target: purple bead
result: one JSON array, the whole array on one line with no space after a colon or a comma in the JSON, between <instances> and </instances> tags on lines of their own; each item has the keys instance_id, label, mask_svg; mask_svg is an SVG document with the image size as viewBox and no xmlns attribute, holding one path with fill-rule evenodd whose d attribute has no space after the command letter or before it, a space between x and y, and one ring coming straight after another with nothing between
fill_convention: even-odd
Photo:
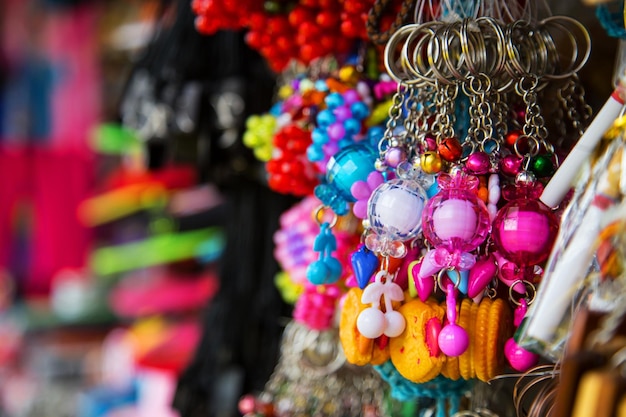
<instances>
[{"instance_id":1,"label":"purple bead","mask_svg":"<svg viewBox=\"0 0 626 417\"><path fill-rule=\"evenodd\" d=\"M323 146L323 147L325 154L331 156L336 154L340 149L337 143L336 143L331 142L327 144Z\"/></svg>"},{"instance_id":2,"label":"purple bead","mask_svg":"<svg viewBox=\"0 0 626 417\"><path fill-rule=\"evenodd\" d=\"M348 119L352 117L352 113L350 109L347 105L343 105L343 106L338 107L333 110L333 113L335 117L338 122L343 122Z\"/></svg>"},{"instance_id":3,"label":"purple bead","mask_svg":"<svg viewBox=\"0 0 626 417\"><path fill-rule=\"evenodd\" d=\"M488 153L483 152L476 152L468 156L466 163L466 168L470 173L478 175L488 173L491 165L490 160Z\"/></svg>"},{"instance_id":4,"label":"purple bead","mask_svg":"<svg viewBox=\"0 0 626 417\"><path fill-rule=\"evenodd\" d=\"M344 101L346 104L350 105L358 101L360 101L360 99L359 95L356 90L352 89L345 91L343 95Z\"/></svg>"},{"instance_id":5,"label":"purple bead","mask_svg":"<svg viewBox=\"0 0 626 417\"><path fill-rule=\"evenodd\" d=\"M327 132L330 139L334 141L338 141L340 140L345 136L346 132L343 123L339 122L335 122L329 126Z\"/></svg>"},{"instance_id":6,"label":"purple bead","mask_svg":"<svg viewBox=\"0 0 626 417\"><path fill-rule=\"evenodd\" d=\"M393 168L397 167L402 161L406 160L406 155L404 151L400 148L389 148L385 154L385 163L389 166Z\"/></svg>"}]
</instances>

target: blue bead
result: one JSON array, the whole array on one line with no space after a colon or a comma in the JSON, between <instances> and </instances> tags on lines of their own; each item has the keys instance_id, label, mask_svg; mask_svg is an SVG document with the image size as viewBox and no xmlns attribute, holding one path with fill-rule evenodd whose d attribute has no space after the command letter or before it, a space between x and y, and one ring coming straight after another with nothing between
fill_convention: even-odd
<instances>
[{"instance_id":1,"label":"blue bead","mask_svg":"<svg viewBox=\"0 0 626 417\"><path fill-rule=\"evenodd\" d=\"M312 162L316 162L321 161L324 159L325 155L323 151L322 147L315 144L311 144L307 149L307 158Z\"/></svg>"},{"instance_id":2,"label":"blue bead","mask_svg":"<svg viewBox=\"0 0 626 417\"><path fill-rule=\"evenodd\" d=\"M320 111L317 115L317 119L316 117L318 127L325 129L332 124L335 123L336 119L334 115L331 110L327 109Z\"/></svg>"},{"instance_id":3,"label":"blue bead","mask_svg":"<svg viewBox=\"0 0 626 417\"><path fill-rule=\"evenodd\" d=\"M366 118L369 114L370 112L368 107L365 103L361 102L356 102L351 105L352 116L358 120L362 120Z\"/></svg>"},{"instance_id":4,"label":"blue bead","mask_svg":"<svg viewBox=\"0 0 626 417\"><path fill-rule=\"evenodd\" d=\"M344 121L344 127L347 133L351 135L353 135L358 134L361 130L361 122L353 118L350 118Z\"/></svg>"},{"instance_id":5,"label":"blue bead","mask_svg":"<svg viewBox=\"0 0 626 417\"><path fill-rule=\"evenodd\" d=\"M329 257L324 261L329 272L326 283L330 284L334 283L338 281L341 275L342 271L342 265L337 259L333 257Z\"/></svg>"},{"instance_id":6,"label":"blue bead","mask_svg":"<svg viewBox=\"0 0 626 417\"><path fill-rule=\"evenodd\" d=\"M325 97L325 102L327 105L329 109L333 109L343 105L344 104L344 100L341 94L337 93L332 93Z\"/></svg>"},{"instance_id":7,"label":"blue bead","mask_svg":"<svg viewBox=\"0 0 626 417\"><path fill-rule=\"evenodd\" d=\"M323 91L321 92L328 91L328 87L326 82L323 80L317 80L314 85L315 85L315 89L318 91Z\"/></svg>"},{"instance_id":8,"label":"blue bead","mask_svg":"<svg viewBox=\"0 0 626 417\"><path fill-rule=\"evenodd\" d=\"M350 139L348 139L344 138L338 142L338 145L339 149L343 149L353 144L354 142Z\"/></svg>"},{"instance_id":9,"label":"blue bead","mask_svg":"<svg viewBox=\"0 0 626 417\"><path fill-rule=\"evenodd\" d=\"M319 260L313 262L307 267L306 274L307 278L311 284L316 285L320 285L325 284L331 272L328 267L324 261Z\"/></svg>"},{"instance_id":10,"label":"blue bead","mask_svg":"<svg viewBox=\"0 0 626 417\"><path fill-rule=\"evenodd\" d=\"M373 169L377 154L372 147L367 146L361 143L356 143L342 149L338 152L329 160L326 177L328 182L337 189L339 195L349 202L354 202L355 200L350 191L351 186L357 181L366 181L369 174Z\"/></svg>"},{"instance_id":11,"label":"blue bead","mask_svg":"<svg viewBox=\"0 0 626 417\"><path fill-rule=\"evenodd\" d=\"M372 146L377 147L379 142L382 138L384 135L385 129L381 126L373 126L368 130L367 135L368 142Z\"/></svg>"},{"instance_id":12,"label":"blue bead","mask_svg":"<svg viewBox=\"0 0 626 417\"><path fill-rule=\"evenodd\" d=\"M321 145L328 143L330 139L326 131L322 129L318 128L315 128L312 133L312 141L314 144Z\"/></svg>"},{"instance_id":13,"label":"blue bead","mask_svg":"<svg viewBox=\"0 0 626 417\"><path fill-rule=\"evenodd\" d=\"M282 113L282 107L283 103L282 101L277 103L272 106L269 112L270 114L276 117L280 116Z\"/></svg>"}]
</instances>

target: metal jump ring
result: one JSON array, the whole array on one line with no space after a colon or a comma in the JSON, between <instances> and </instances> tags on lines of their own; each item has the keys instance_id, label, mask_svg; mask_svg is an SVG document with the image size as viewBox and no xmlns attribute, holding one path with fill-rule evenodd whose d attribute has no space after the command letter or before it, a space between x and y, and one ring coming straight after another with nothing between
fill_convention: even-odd
<instances>
[{"instance_id":1,"label":"metal jump ring","mask_svg":"<svg viewBox=\"0 0 626 417\"><path fill-rule=\"evenodd\" d=\"M440 289L444 292L446 292L446 290L443 286L443 275L447 273L448 271L457 273L457 279L455 283L454 281L454 289L458 289L460 284L461 279L461 275L459 271L453 268L445 268L441 270L440 270L438 274L437 275L437 284Z\"/></svg>"},{"instance_id":2,"label":"metal jump ring","mask_svg":"<svg viewBox=\"0 0 626 417\"><path fill-rule=\"evenodd\" d=\"M328 208L328 207L324 205L320 205L316 210L314 216L315 219L319 226L320 226L324 223L323 218L324 214L324 210ZM331 229L336 225L338 218L337 214L335 213L331 210L332 215L332 219L329 224L329 228L331 228Z\"/></svg>"},{"instance_id":3,"label":"metal jump ring","mask_svg":"<svg viewBox=\"0 0 626 417\"><path fill-rule=\"evenodd\" d=\"M516 299L513 295L513 289L516 285L520 283L524 285L525 289L524 297L522 297L527 299L527 305L530 306L534 301L536 297L536 289L535 285L530 282L526 280L520 280L518 279L512 283L509 287L509 298L515 305L520 306L521 302Z\"/></svg>"}]
</instances>

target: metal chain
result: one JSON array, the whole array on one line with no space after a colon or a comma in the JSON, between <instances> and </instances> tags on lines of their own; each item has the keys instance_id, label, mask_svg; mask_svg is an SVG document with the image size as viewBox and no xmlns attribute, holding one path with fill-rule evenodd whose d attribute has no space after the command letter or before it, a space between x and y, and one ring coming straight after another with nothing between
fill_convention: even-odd
<instances>
[{"instance_id":1,"label":"metal chain","mask_svg":"<svg viewBox=\"0 0 626 417\"><path fill-rule=\"evenodd\" d=\"M436 83L435 88L435 103L436 119L433 128L438 145L443 139L453 137L455 136L454 127L455 117L454 110L455 100L458 93L458 84L442 85L444 84Z\"/></svg>"},{"instance_id":2,"label":"metal chain","mask_svg":"<svg viewBox=\"0 0 626 417\"><path fill-rule=\"evenodd\" d=\"M388 118L385 131L381 139L378 144L379 156L375 163L376 169L381 172L386 170L387 168L385 161L385 155L388 149L396 144L397 139L394 137L394 133L398 125L398 122L402 115L402 111L405 101L405 96L404 91L406 88L402 83L398 83L396 92L392 98L392 104L388 111Z\"/></svg>"}]
</instances>

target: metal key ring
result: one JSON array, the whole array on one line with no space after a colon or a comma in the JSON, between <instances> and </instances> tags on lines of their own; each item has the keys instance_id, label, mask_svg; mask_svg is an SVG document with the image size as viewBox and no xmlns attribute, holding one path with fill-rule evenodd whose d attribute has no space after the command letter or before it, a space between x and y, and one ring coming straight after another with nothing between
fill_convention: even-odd
<instances>
[{"instance_id":1,"label":"metal key ring","mask_svg":"<svg viewBox=\"0 0 626 417\"><path fill-rule=\"evenodd\" d=\"M388 73L393 80L399 83L416 84L420 84L421 80L417 80L411 76L411 74L406 71L406 64L404 55L402 52L400 58L400 63L404 72L401 72L396 65L396 59L393 58L401 41L402 41L404 37L409 37L413 32L413 30L420 28L421 25L417 24L410 24L402 27L395 32L390 38L385 47L383 55L384 65Z\"/></svg>"},{"instance_id":2,"label":"metal key ring","mask_svg":"<svg viewBox=\"0 0 626 417\"><path fill-rule=\"evenodd\" d=\"M559 51L563 50L563 47L557 47L554 37L548 29L555 28L566 34L567 37L571 43L571 57L567 70L563 69L561 74L545 74L550 79L564 79L569 77L578 72L587 62L591 52L591 39L588 31L578 20L565 16L554 16L544 19L539 23L540 31L551 40L547 43L552 45L552 51L557 59L559 58ZM567 24L577 29L577 33L568 29Z\"/></svg>"}]
</instances>

